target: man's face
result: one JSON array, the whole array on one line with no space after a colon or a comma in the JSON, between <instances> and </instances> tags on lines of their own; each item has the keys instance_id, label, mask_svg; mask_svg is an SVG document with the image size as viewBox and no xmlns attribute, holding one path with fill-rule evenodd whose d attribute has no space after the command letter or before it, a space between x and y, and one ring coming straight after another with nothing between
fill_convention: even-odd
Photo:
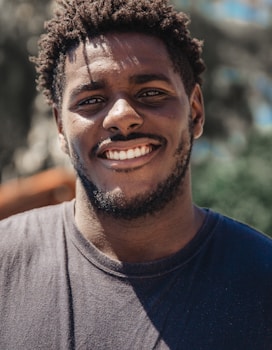
<instances>
[{"instance_id":1,"label":"man's face","mask_svg":"<svg viewBox=\"0 0 272 350\"><path fill-rule=\"evenodd\" d=\"M177 195L181 193L181 188L185 181L193 138L200 136L202 131L203 115L201 93L197 85L190 97L186 95L182 81L178 73L174 71L173 65L163 42L154 37L136 33L117 33L98 37L70 52L66 61L66 84L64 88L61 114L55 109L62 146L69 155L87 194L93 206L116 217L131 218L155 212L163 207Z\"/></svg>"}]
</instances>

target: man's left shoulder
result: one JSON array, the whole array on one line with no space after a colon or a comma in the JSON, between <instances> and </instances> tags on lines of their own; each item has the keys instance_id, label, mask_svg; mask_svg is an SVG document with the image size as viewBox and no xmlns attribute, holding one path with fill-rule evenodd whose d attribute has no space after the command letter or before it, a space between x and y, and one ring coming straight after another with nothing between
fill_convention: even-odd
<instances>
[{"instance_id":1,"label":"man's left shoulder","mask_svg":"<svg viewBox=\"0 0 272 350\"><path fill-rule=\"evenodd\" d=\"M267 268L272 274L272 238L266 234L244 223L223 215L220 215L220 219L217 226L217 241L219 241L223 252L227 252L232 255L234 261L240 262L242 264L253 265L255 266L255 270L259 268L264 272Z\"/></svg>"},{"instance_id":2,"label":"man's left shoulder","mask_svg":"<svg viewBox=\"0 0 272 350\"><path fill-rule=\"evenodd\" d=\"M241 221L222 215L221 216L221 228L229 234L230 234L233 239L242 240L246 240L246 242L250 243L259 244L272 248L272 238L268 234L264 233L257 229Z\"/></svg>"}]
</instances>

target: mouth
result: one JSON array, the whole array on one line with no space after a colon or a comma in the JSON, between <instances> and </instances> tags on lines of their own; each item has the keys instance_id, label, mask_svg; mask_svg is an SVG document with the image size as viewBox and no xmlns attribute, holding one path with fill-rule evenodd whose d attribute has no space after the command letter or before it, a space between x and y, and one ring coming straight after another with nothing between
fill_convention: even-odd
<instances>
[{"instance_id":1,"label":"mouth","mask_svg":"<svg viewBox=\"0 0 272 350\"><path fill-rule=\"evenodd\" d=\"M147 155L159 147L160 146L156 145L149 144L147 145L138 146L134 148L130 148L122 150L115 149L107 150L106 151L102 153L101 157L105 159L112 160L129 160L142 157Z\"/></svg>"},{"instance_id":2,"label":"mouth","mask_svg":"<svg viewBox=\"0 0 272 350\"><path fill-rule=\"evenodd\" d=\"M106 166L116 170L121 169L134 169L142 166L147 163L155 156L157 152L164 144L164 143L158 140L145 137L141 138L124 141L118 141L106 140L101 143L97 149L96 156L102 160Z\"/></svg>"}]
</instances>

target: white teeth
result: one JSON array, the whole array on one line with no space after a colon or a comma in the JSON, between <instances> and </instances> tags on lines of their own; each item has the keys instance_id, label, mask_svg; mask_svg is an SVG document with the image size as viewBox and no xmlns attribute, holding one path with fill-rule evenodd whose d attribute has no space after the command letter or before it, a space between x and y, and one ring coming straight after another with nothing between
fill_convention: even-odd
<instances>
[{"instance_id":1,"label":"white teeth","mask_svg":"<svg viewBox=\"0 0 272 350\"><path fill-rule=\"evenodd\" d=\"M109 152L110 158L114 158L114 152L110 151Z\"/></svg>"},{"instance_id":2,"label":"white teeth","mask_svg":"<svg viewBox=\"0 0 272 350\"><path fill-rule=\"evenodd\" d=\"M125 151L122 151L118 154L120 155L120 160L123 160L127 159L127 155Z\"/></svg>"},{"instance_id":3,"label":"white teeth","mask_svg":"<svg viewBox=\"0 0 272 350\"><path fill-rule=\"evenodd\" d=\"M120 159L119 154L116 150L114 153L113 151L113 155L112 159L119 160Z\"/></svg>"},{"instance_id":4,"label":"white teeth","mask_svg":"<svg viewBox=\"0 0 272 350\"><path fill-rule=\"evenodd\" d=\"M136 148L134 151L135 157L140 157L141 156L141 152L140 148Z\"/></svg>"},{"instance_id":5,"label":"white teeth","mask_svg":"<svg viewBox=\"0 0 272 350\"><path fill-rule=\"evenodd\" d=\"M127 153L127 158L129 159L134 158L134 151L133 150L129 150L125 153Z\"/></svg>"},{"instance_id":6,"label":"white teeth","mask_svg":"<svg viewBox=\"0 0 272 350\"><path fill-rule=\"evenodd\" d=\"M126 151L120 151L114 150L116 151L106 151L105 154L106 158L110 160L123 160L132 159L146 155L152 151L152 147L150 146L142 146L134 149L130 149Z\"/></svg>"},{"instance_id":7,"label":"white teeth","mask_svg":"<svg viewBox=\"0 0 272 350\"><path fill-rule=\"evenodd\" d=\"M143 147L142 145L141 150L142 155L144 155L148 153L149 152L149 148L148 150L144 145Z\"/></svg>"}]
</instances>

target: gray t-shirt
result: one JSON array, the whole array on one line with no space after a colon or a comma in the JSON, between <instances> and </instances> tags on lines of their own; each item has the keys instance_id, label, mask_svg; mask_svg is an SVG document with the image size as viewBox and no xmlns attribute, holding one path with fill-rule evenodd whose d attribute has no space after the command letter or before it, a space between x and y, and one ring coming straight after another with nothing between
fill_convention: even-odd
<instances>
[{"instance_id":1,"label":"gray t-shirt","mask_svg":"<svg viewBox=\"0 0 272 350\"><path fill-rule=\"evenodd\" d=\"M0 246L0 350L31 350L35 349L58 350L82 349L99 350L139 350L162 349L201 350L272 350L272 240L242 224L208 210L205 223L193 240L183 249L171 257L150 263L129 264L110 260L86 240L75 227L72 202L44 208L17 215L0 222L1 241Z\"/></svg>"}]
</instances>

